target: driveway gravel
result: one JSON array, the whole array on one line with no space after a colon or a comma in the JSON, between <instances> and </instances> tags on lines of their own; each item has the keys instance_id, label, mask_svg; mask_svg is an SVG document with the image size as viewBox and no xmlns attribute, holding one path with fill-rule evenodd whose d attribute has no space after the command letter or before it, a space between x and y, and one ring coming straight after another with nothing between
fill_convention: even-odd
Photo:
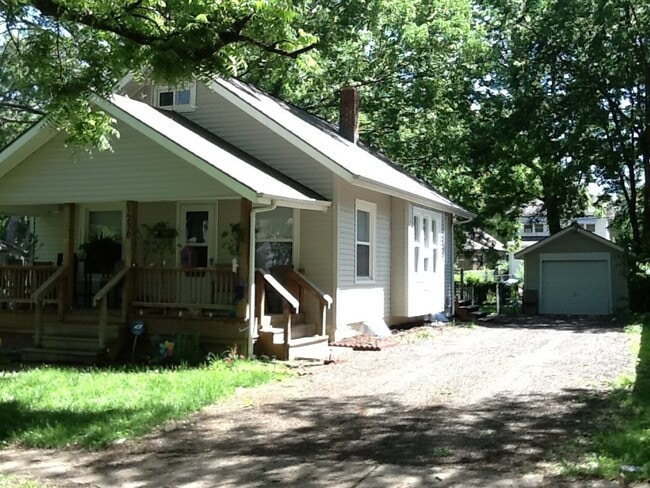
<instances>
[{"instance_id":1,"label":"driveway gravel","mask_svg":"<svg viewBox=\"0 0 650 488\"><path fill-rule=\"evenodd\" d=\"M253 389L242 389L233 398L207 408L186 421L170 424L143 438L114 445L102 451L5 449L0 452L0 472L52 481L56 486L129 487L238 487L283 486L320 487L618 487L615 482L567 480L556 476L553 460L557 449L580 438L589 428L599 402L617 378L634 370L628 335L613 321L540 317L490 323L480 327L431 326L398 333L381 351L356 351L346 348L332 348L332 364L299 363L297 378Z\"/></svg>"}]
</instances>

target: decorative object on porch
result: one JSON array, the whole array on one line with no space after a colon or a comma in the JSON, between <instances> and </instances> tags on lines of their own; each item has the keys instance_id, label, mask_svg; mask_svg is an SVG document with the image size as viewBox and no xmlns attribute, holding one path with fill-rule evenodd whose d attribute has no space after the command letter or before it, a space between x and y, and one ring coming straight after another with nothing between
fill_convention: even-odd
<instances>
[{"instance_id":1,"label":"decorative object on porch","mask_svg":"<svg viewBox=\"0 0 650 488\"><path fill-rule=\"evenodd\" d=\"M175 243L178 236L178 230L165 221L160 221L152 225L142 224L141 226L143 230L144 256L145 263L149 263L150 254L154 254L154 258L158 259L160 265L164 266L166 258L173 255Z\"/></svg>"},{"instance_id":2,"label":"decorative object on porch","mask_svg":"<svg viewBox=\"0 0 650 488\"><path fill-rule=\"evenodd\" d=\"M91 237L89 241L81 245L79 249L84 254L86 269L86 273L92 273L113 274L116 263L121 260L121 243L113 236L106 236L99 234Z\"/></svg>"},{"instance_id":3,"label":"decorative object on porch","mask_svg":"<svg viewBox=\"0 0 650 488\"><path fill-rule=\"evenodd\" d=\"M160 343L159 346L159 351L160 355L164 358L172 358L174 354L174 343L170 341L166 340L166 341Z\"/></svg>"}]
</instances>

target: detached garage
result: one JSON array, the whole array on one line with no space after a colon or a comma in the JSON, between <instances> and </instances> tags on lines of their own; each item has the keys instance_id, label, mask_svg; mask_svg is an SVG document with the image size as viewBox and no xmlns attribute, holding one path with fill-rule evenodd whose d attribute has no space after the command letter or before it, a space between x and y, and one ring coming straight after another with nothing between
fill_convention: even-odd
<instances>
[{"instance_id":1,"label":"detached garage","mask_svg":"<svg viewBox=\"0 0 650 488\"><path fill-rule=\"evenodd\" d=\"M543 314L598 315L608 315L627 307L628 299L624 252L622 248L603 238L576 225L573 225L517 253L514 258L524 260L524 304L530 310Z\"/></svg>"}]
</instances>

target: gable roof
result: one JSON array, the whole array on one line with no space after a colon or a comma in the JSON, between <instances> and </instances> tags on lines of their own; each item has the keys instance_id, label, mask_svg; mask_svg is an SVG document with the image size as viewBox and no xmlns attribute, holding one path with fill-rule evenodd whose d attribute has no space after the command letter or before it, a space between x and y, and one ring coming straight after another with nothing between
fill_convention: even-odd
<instances>
[{"instance_id":1,"label":"gable roof","mask_svg":"<svg viewBox=\"0 0 650 488\"><path fill-rule=\"evenodd\" d=\"M591 239L610 248L623 253L623 248L604 238L582 228L577 224L573 224L556 233L545 238L534 244L514 254L515 259L521 259L528 254L538 250L557 240L561 239L568 234L573 232Z\"/></svg>"},{"instance_id":2,"label":"gable roof","mask_svg":"<svg viewBox=\"0 0 650 488\"><path fill-rule=\"evenodd\" d=\"M216 136L203 134L188 121L181 122L166 112L158 110L144 103L136 101L114 93L108 100L93 96L93 102L105 112L128 125L218 181L226 185L240 195L256 203L268 203L272 201L280 205L302 208L323 210L332 205L324 197L277 172L244 152L235 148ZM0 153L0 178L53 137L57 132L48 126L47 118L44 118Z\"/></svg>"},{"instance_id":3,"label":"gable roof","mask_svg":"<svg viewBox=\"0 0 650 488\"><path fill-rule=\"evenodd\" d=\"M211 89L272 130L308 154L338 176L354 185L378 191L467 218L473 218L475 215L443 196L427 185L397 167L388 159L348 140L338 134L335 126L305 111L271 96L253 86L237 80L214 79L207 84Z\"/></svg>"}]
</instances>

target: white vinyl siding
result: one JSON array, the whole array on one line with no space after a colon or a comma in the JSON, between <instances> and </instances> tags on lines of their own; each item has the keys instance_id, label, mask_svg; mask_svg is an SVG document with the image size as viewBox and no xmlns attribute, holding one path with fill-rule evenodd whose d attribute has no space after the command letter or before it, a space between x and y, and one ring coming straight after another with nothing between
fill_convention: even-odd
<instances>
[{"instance_id":1,"label":"white vinyl siding","mask_svg":"<svg viewBox=\"0 0 650 488\"><path fill-rule=\"evenodd\" d=\"M333 191L333 174L320 164L267 127L200 83L197 86L196 111L182 114L188 119L221 137L228 142L238 147L277 170L331 200Z\"/></svg>"},{"instance_id":2,"label":"white vinyl siding","mask_svg":"<svg viewBox=\"0 0 650 488\"><path fill-rule=\"evenodd\" d=\"M37 242L36 243L35 261L42 262L51 262L56 265L58 253L64 253L65 223L66 216L65 212L58 212L35 218L34 225L34 230Z\"/></svg>"},{"instance_id":3,"label":"white vinyl siding","mask_svg":"<svg viewBox=\"0 0 650 488\"><path fill-rule=\"evenodd\" d=\"M124 124L117 124L121 139L113 141L114 152L94 152L91 156L81 150L74 151L64 147L65 135L61 134L55 137L0 180L0 204L10 205L52 203L112 201L154 201L184 199L213 198L236 195L231 190Z\"/></svg>"},{"instance_id":4,"label":"white vinyl siding","mask_svg":"<svg viewBox=\"0 0 650 488\"><path fill-rule=\"evenodd\" d=\"M300 211L300 234L299 259L295 266L303 269L308 279L321 289L325 293L334 296L334 292L332 268L334 261L333 237L332 239L334 213L331 209L327 212L309 211L304 210ZM315 323L319 313L316 301L306 296L305 305L306 319L308 323ZM333 317L334 309L328 311L327 316L328 325L333 324Z\"/></svg>"},{"instance_id":5,"label":"white vinyl siding","mask_svg":"<svg viewBox=\"0 0 650 488\"><path fill-rule=\"evenodd\" d=\"M141 265L150 265L161 264L157 262L161 257L155 255L151 250L145 260L145 247L141 240L144 238L145 233L142 225L147 225L152 226L159 222L165 222L170 226L178 230L177 220L177 207L175 202L147 202L145 203L138 203L138 230L140 238L137 249L138 254L137 263ZM176 259L174 254L162 257L169 263L175 263Z\"/></svg>"},{"instance_id":6,"label":"white vinyl siding","mask_svg":"<svg viewBox=\"0 0 650 488\"><path fill-rule=\"evenodd\" d=\"M336 316L337 327L352 323L369 320L382 320L390 314L390 299L391 287L390 276L391 254L391 197L367 190L358 189L338 179L337 193L338 197L337 215L338 235L338 283L335 301L337 305ZM376 205L376 244L374 253L375 263L375 273L372 281L357 281L356 276L356 240L355 227L357 198Z\"/></svg>"},{"instance_id":7,"label":"white vinyl siding","mask_svg":"<svg viewBox=\"0 0 650 488\"><path fill-rule=\"evenodd\" d=\"M391 290L391 315L396 316L407 316L407 303L408 249L407 245L408 241L408 205L406 201L396 198L391 198L391 275L392 279Z\"/></svg>"}]
</instances>

